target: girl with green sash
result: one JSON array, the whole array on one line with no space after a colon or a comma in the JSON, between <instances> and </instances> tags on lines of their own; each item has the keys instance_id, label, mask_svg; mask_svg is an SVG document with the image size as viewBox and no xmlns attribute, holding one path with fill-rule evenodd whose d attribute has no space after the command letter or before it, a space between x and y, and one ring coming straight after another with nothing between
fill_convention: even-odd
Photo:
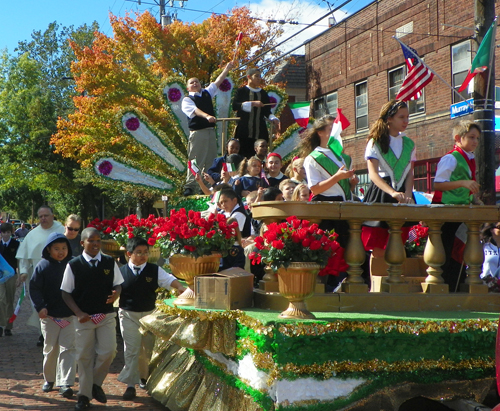
<instances>
[{"instance_id":1,"label":"girl with green sash","mask_svg":"<svg viewBox=\"0 0 500 411\"><path fill-rule=\"evenodd\" d=\"M414 142L404 134L409 122L409 112L405 101L393 100L382 106L379 118L371 127L368 138L368 142L365 153L365 157L371 183L367 190L363 201L367 203L414 203L413 194L413 166L416 159ZM382 257L388 238L388 227L385 222L375 221L366 221L362 229L362 240L367 251L372 249L374 257Z\"/></svg>"},{"instance_id":2,"label":"girl with green sash","mask_svg":"<svg viewBox=\"0 0 500 411\"><path fill-rule=\"evenodd\" d=\"M352 191L351 183L356 183L357 179L351 167L351 158L347 155L343 153L339 156L328 147L328 143L335 117L331 116L326 116L315 121L312 127L305 131L306 135L301 142L301 157L305 157L304 164L308 185L312 193L311 201L346 201L352 199L351 189ZM348 224L344 221L326 220L322 222L321 228L326 229L335 229L335 232L339 235L338 240L342 248L346 246L348 235Z\"/></svg>"}]
</instances>

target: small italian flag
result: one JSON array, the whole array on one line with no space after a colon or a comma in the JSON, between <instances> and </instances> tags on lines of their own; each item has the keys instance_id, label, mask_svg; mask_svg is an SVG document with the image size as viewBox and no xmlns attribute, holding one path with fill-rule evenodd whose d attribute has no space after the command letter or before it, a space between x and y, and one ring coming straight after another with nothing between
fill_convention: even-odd
<instances>
[{"instance_id":1,"label":"small italian flag","mask_svg":"<svg viewBox=\"0 0 500 411\"><path fill-rule=\"evenodd\" d=\"M236 46L238 47L240 45L241 41L244 36L243 32L240 32L237 37L236 40Z\"/></svg>"},{"instance_id":2,"label":"small italian flag","mask_svg":"<svg viewBox=\"0 0 500 411\"><path fill-rule=\"evenodd\" d=\"M475 77L476 74L484 72L488 67L490 65L492 53L494 53L497 20L495 19L483 39L477 51L477 53L474 59L466 77L458 92L461 92L466 89L471 80Z\"/></svg>"},{"instance_id":3,"label":"small italian flag","mask_svg":"<svg viewBox=\"0 0 500 411\"><path fill-rule=\"evenodd\" d=\"M289 103L291 110L295 120L299 126L306 129L309 121L310 106L310 102L296 102L294 103Z\"/></svg>"},{"instance_id":4,"label":"small italian flag","mask_svg":"<svg viewBox=\"0 0 500 411\"><path fill-rule=\"evenodd\" d=\"M233 172L237 171L236 166L234 163L223 163L223 167L226 172Z\"/></svg>"},{"instance_id":5,"label":"small italian flag","mask_svg":"<svg viewBox=\"0 0 500 411\"><path fill-rule=\"evenodd\" d=\"M199 172L200 171L195 159L188 161L188 167L191 172L195 177Z\"/></svg>"},{"instance_id":6,"label":"small italian flag","mask_svg":"<svg viewBox=\"0 0 500 411\"><path fill-rule=\"evenodd\" d=\"M341 153L342 153L343 147L342 139L340 135L342 131L346 129L350 124L346 117L342 114L341 109L337 109L337 116L334 122L331 133L328 143L328 147L338 156L340 157Z\"/></svg>"},{"instance_id":7,"label":"small italian flag","mask_svg":"<svg viewBox=\"0 0 500 411\"><path fill-rule=\"evenodd\" d=\"M23 302L25 295L26 286L24 282L23 284L23 287L21 291L21 293L15 308L13 314L8 321L9 323L13 323L15 320L20 310L22 302Z\"/></svg>"}]
</instances>

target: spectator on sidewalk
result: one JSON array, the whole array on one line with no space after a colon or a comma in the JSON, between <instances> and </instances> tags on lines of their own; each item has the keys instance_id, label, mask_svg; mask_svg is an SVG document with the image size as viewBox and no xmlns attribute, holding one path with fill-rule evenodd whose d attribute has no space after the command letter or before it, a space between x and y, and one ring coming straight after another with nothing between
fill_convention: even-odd
<instances>
[{"instance_id":1,"label":"spectator on sidewalk","mask_svg":"<svg viewBox=\"0 0 500 411\"><path fill-rule=\"evenodd\" d=\"M0 302L4 307L5 319L0 319L0 325L5 326L4 333L5 336L12 336L13 323L9 322L9 320L12 316L14 311L14 304L17 276L15 275L1 285L0 283ZM0 247L0 254L13 269L17 272L17 261L16 256L19 246L19 242L14 238L12 236L14 229L13 225L9 223L2 223L0 226L0 231L2 239Z\"/></svg>"}]
</instances>

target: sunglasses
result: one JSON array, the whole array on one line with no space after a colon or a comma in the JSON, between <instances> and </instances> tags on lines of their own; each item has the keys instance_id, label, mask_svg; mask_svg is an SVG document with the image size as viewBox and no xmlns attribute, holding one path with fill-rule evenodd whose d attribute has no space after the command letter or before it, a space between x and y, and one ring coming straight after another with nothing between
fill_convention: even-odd
<instances>
[{"instance_id":1,"label":"sunglasses","mask_svg":"<svg viewBox=\"0 0 500 411\"><path fill-rule=\"evenodd\" d=\"M70 231L78 232L80 229L81 228L74 228L66 226L66 228Z\"/></svg>"}]
</instances>

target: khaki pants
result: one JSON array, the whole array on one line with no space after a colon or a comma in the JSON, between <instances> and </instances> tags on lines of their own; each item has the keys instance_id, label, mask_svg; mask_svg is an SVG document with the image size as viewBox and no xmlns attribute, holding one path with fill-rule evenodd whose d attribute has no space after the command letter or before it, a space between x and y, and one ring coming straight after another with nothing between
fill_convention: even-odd
<instances>
[{"instance_id":1,"label":"khaki pants","mask_svg":"<svg viewBox=\"0 0 500 411\"><path fill-rule=\"evenodd\" d=\"M101 386L108 373L111 364L116 354L116 313L109 313L104 320L97 324L95 324L90 320L84 323L80 323L75 318L76 338L76 353L78 369L79 383L79 395L84 395L91 399L92 397L92 385L95 384Z\"/></svg>"},{"instance_id":2,"label":"khaki pants","mask_svg":"<svg viewBox=\"0 0 500 411\"><path fill-rule=\"evenodd\" d=\"M190 132L188 143L188 159L191 160L196 159L196 162L201 172L204 168L205 172L209 169L217 155L217 138L214 128L209 128L205 129ZM187 167L187 177L185 185L185 188L191 188L195 192L199 192L200 190L191 171Z\"/></svg>"},{"instance_id":3,"label":"khaki pants","mask_svg":"<svg viewBox=\"0 0 500 411\"><path fill-rule=\"evenodd\" d=\"M40 319L42 334L44 338L44 342L43 353L44 357L43 364L43 373L45 382L55 382L55 386L67 385L74 386L76 365L75 335L75 325L76 317L72 316L64 319L72 323L64 328L59 327L51 318Z\"/></svg>"},{"instance_id":4,"label":"khaki pants","mask_svg":"<svg viewBox=\"0 0 500 411\"><path fill-rule=\"evenodd\" d=\"M133 386L140 383L140 379L147 379L149 375L149 362L151 357L154 344L154 335L148 332L144 335L140 332L141 325L139 321L142 318L152 313L154 311L142 312L136 312L120 309L119 310L119 318L121 331L124 343L124 356L125 364L118 377L118 381L125 383L129 386Z\"/></svg>"}]
</instances>

